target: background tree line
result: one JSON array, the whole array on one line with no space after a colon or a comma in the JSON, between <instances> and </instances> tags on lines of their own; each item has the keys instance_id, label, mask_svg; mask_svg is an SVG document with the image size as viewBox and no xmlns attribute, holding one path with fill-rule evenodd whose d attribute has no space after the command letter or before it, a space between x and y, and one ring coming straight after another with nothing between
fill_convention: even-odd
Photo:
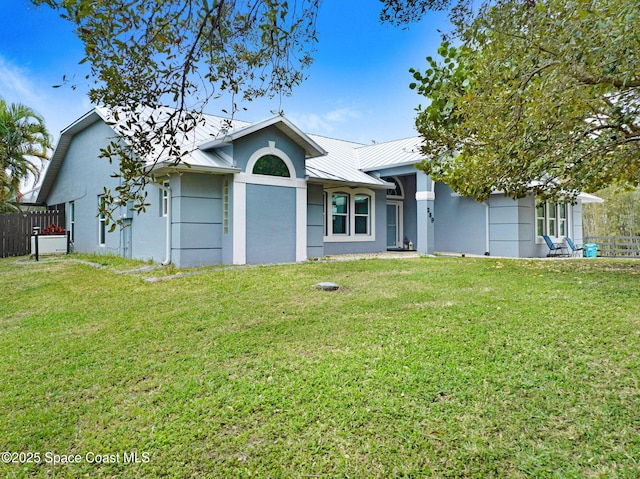
<instances>
[{"instance_id":1,"label":"background tree line","mask_svg":"<svg viewBox=\"0 0 640 479\"><path fill-rule=\"evenodd\" d=\"M588 236L640 236L640 188L633 191L624 191L618 188L610 187L596 193L606 201L602 204L586 204L583 208L583 235Z\"/></svg>"}]
</instances>

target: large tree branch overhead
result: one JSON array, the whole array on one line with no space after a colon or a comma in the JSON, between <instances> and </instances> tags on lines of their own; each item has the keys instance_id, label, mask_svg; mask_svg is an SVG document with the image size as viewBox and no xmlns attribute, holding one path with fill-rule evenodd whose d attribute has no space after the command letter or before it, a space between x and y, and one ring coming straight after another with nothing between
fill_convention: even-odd
<instances>
[{"instance_id":1,"label":"large tree branch overhead","mask_svg":"<svg viewBox=\"0 0 640 479\"><path fill-rule=\"evenodd\" d=\"M304 78L304 71L310 64L316 41L316 19L320 0L113 0L105 1L83 0L32 0L37 4L49 4L75 25L76 32L85 45L85 59L91 68L89 96L94 104L109 107L117 117L121 135L129 141L115 141L102 155L119 164L123 185L117 193L120 203L135 199L135 207L141 211L145 206L145 186L154 179L149 174L148 161L169 157L179 162L184 154L183 145L175 142L176 132L188 135L194 130L203 109L212 99L225 95L232 98L229 108L222 110L233 116L237 107L234 97L240 95L247 101L264 96L288 95ZM175 113L162 115L162 121L148 117L148 112L164 106L172 107Z\"/></svg>"}]
</instances>

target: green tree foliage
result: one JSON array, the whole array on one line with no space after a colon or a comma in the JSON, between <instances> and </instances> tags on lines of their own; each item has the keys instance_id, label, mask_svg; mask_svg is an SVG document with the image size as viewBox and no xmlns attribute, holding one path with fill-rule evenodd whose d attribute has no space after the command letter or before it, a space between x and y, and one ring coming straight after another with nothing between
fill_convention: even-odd
<instances>
[{"instance_id":1,"label":"green tree foliage","mask_svg":"<svg viewBox=\"0 0 640 479\"><path fill-rule=\"evenodd\" d=\"M448 183L454 191L483 200L497 190L517 199L532 191L543 198L572 197L580 191L594 192L612 184L634 186L640 184L640 35L640 9L636 0L546 0L534 1L502 0L484 5L471 21L456 23L459 42L455 48L444 42L439 52L442 60L427 59L429 65L426 71L413 71L415 82L412 86L431 103L418 109L417 128L425 140L424 153L435 159L419 166L436 179Z\"/></svg>"},{"instance_id":2,"label":"green tree foliage","mask_svg":"<svg viewBox=\"0 0 640 479\"><path fill-rule=\"evenodd\" d=\"M48 159L48 153L51 146L49 134L45 126L43 118L27 106L20 104L8 104L0 97L0 212L12 211L19 207L17 199L21 182L31 176L36 184L39 178L40 170L43 161Z\"/></svg>"}]
</instances>

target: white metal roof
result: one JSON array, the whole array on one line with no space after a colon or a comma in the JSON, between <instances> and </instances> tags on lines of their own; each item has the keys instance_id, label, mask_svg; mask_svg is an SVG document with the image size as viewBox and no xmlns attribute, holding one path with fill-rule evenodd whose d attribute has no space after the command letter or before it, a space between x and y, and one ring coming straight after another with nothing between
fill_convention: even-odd
<instances>
[{"instance_id":1,"label":"white metal roof","mask_svg":"<svg viewBox=\"0 0 640 479\"><path fill-rule=\"evenodd\" d=\"M184 123L184 115L195 115L196 121L195 128L183 134L180 138L176 138L177 145L190 156L204 143L213 140L224 138L235 131L245 128L251 124L247 122L206 114L195 114L188 112L182 112L175 117L177 122ZM165 107L154 109L146 109L141 112L136 112L135 121L149 124L148 129L153 128L153 124L162 124L170 120L177 110ZM125 136L127 125L127 119L121 115L117 117L105 109L101 109L103 116L115 131ZM151 156L150 163L155 163L152 158L159 158L161 164L168 159L164 157L161 145L158 145L156 151ZM201 157L193 159L196 163Z\"/></svg>"},{"instance_id":2,"label":"white metal roof","mask_svg":"<svg viewBox=\"0 0 640 479\"><path fill-rule=\"evenodd\" d=\"M357 156L360 168L364 171L372 171L395 166L413 165L427 158L421 151L422 141L420 137L409 138L391 141L383 143L368 145L364 145L357 149Z\"/></svg>"},{"instance_id":3,"label":"white metal roof","mask_svg":"<svg viewBox=\"0 0 640 479\"><path fill-rule=\"evenodd\" d=\"M357 155L356 154L357 149L363 146L362 144L315 135L307 135L327 152L327 155L315 158L311 158L306 161L307 176L311 179L324 180L349 183L355 185L366 185L386 188L390 186L385 181L361 171L358 167Z\"/></svg>"},{"instance_id":4,"label":"white metal roof","mask_svg":"<svg viewBox=\"0 0 640 479\"><path fill-rule=\"evenodd\" d=\"M590 203L604 203L605 201L604 199L591 194L585 193L583 192L578 195L578 199L580 199L583 204Z\"/></svg>"},{"instance_id":5,"label":"white metal roof","mask_svg":"<svg viewBox=\"0 0 640 479\"><path fill-rule=\"evenodd\" d=\"M251 123L204 114L200 118L195 129L177 141L189 154L186 158L186 163L192 167L194 171L217 170L221 172L231 171L229 163L219 155L202 153L197 150L199 144L234 130L245 127ZM61 131L59 140L44 176L38 197L38 202L45 202L49 194L70 144L76 134L98 121L104 121L117 133L121 133L126 127L127 122L123 115L115 116L108 108L96 107ZM174 110L166 107L142 112L142 121L146 121L152 117L155 122L160 122L167 118ZM149 167L166 167L174 164L171 159L161 157L157 165L152 160L148 162ZM156 157L162 153L159 148ZM189 167L183 164L180 169Z\"/></svg>"},{"instance_id":6,"label":"white metal roof","mask_svg":"<svg viewBox=\"0 0 640 479\"><path fill-rule=\"evenodd\" d=\"M291 122L283 116L276 116L271 118L251 124L246 124L231 131L226 132L200 144L199 148L204 150L217 148L224 145L229 144L238 139L256 132L268 127L273 126L277 128L284 133L299 145L305 152L306 157L315 157L325 155L327 152L321 148L318 144Z\"/></svg>"}]
</instances>

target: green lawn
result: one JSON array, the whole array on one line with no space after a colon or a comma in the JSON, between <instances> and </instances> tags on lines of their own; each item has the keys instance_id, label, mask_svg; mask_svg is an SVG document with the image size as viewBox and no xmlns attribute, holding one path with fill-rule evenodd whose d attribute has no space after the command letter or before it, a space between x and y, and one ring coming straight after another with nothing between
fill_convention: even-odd
<instances>
[{"instance_id":1,"label":"green lawn","mask_svg":"<svg viewBox=\"0 0 640 479\"><path fill-rule=\"evenodd\" d=\"M0 451L16 452L12 459L33 459L33 463L0 464L0 477L40 477L383 478L400 477L493 478L640 478L640 262L595 260L534 261L458 258L435 258L317 263L232 270L220 269L151 284L140 275L116 273L142 264L109 258L92 259L108 265L102 269L69 261L16 264L14 259L0 260ZM336 281L342 288L335 293L314 289L319 281ZM53 465L51 461L68 459L77 454L78 463Z\"/></svg>"}]
</instances>

